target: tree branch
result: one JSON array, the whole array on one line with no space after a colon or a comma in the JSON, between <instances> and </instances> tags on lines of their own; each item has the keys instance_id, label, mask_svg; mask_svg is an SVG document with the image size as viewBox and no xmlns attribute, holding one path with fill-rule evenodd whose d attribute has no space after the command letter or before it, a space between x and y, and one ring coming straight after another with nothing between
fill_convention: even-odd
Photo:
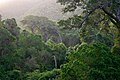
<instances>
[{"instance_id":1,"label":"tree branch","mask_svg":"<svg viewBox=\"0 0 120 80\"><path fill-rule=\"evenodd\" d=\"M101 8L108 16L112 18L118 23L120 23L119 19L116 18L118 17L115 17L112 13L108 12L105 8Z\"/></svg>"},{"instance_id":2,"label":"tree branch","mask_svg":"<svg viewBox=\"0 0 120 80\"><path fill-rule=\"evenodd\" d=\"M84 18L82 22L81 22L79 26L82 26L83 24L86 20L86 18L87 20L89 16L94 12L95 12L95 10L100 8L101 7L97 7L95 8L88 13Z\"/></svg>"},{"instance_id":3,"label":"tree branch","mask_svg":"<svg viewBox=\"0 0 120 80\"><path fill-rule=\"evenodd\" d=\"M113 24L117 26L117 24L111 17L110 20Z\"/></svg>"}]
</instances>

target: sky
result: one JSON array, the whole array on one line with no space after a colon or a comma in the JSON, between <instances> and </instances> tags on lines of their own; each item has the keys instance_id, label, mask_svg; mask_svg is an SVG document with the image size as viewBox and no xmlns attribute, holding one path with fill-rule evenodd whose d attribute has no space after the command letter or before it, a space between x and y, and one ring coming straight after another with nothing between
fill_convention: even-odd
<instances>
[{"instance_id":1,"label":"sky","mask_svg":"<svg viewBox=\"0 0 120 80\"><path fill-rule=\"evenodd\" d=\"M0 0L0 5L4 5L4 4L9 2L11 0Z\"/></svg>"},{"instance_id":2,"label":"sky","mask_svg":"<svg viewBox=\"0 0 120 80\"><path fill-rule=\"evenodd\" d=\"M17 17L22 15L27 11L36 5L40 3L47 2L48 3L52 1L56 1L54 0L0 0L0 13L5 19L6 17L9 18L13 17L17 18Z\"/></svg>"},{"instance_id":3,"label":"sky","mask_svg":"<svg viewBox=\"0 0 120 80\"><path fill-rule=\"evenodd\" d=\"M64 19L68 18L68 17L73 15L74 13L68 13L63 15L62 12L62 8L64 7L59 4L55 2L58 0L0 0L0 14L1 14L3 19L10 18L15 18L18 22L22 20L24 17L29 15L42 16L46 17L52 20L57 20ZM75 12L75 14L81 12L78 10L79 11Z\"/></svg>"}]
</instances>

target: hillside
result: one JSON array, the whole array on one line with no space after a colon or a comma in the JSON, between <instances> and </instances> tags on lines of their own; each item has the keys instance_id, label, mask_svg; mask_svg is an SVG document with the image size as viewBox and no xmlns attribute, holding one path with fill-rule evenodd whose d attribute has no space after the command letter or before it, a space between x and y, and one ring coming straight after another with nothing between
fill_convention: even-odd
<instances>
[{"instance_id":1,"label":"hillside","mask_svg":"<svg viewBox=\"0 0 120 80\"><path fill-rule=\"evenodd\" d=\"M75 14L75 13L79 13L77 11L72 13L65 13L64 15L62 11L63 7L64 6L59 5L61 4L56 3L56 0L52 0L54 1L50 1L48 4L47 1L40 2L39 4L33 7L27 11L26 11L22 17L28 15L44 16L49 18L53 20L58 20L65 19Z\"/></svg>"}]
</instances>

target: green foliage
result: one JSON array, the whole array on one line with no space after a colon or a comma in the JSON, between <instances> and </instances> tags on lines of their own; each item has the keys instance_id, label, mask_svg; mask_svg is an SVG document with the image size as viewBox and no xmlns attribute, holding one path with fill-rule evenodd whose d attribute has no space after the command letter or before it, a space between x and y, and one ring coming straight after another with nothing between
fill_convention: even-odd
<instances>
[{"instance_id":1,"label":"green foliage","mask_svg":"<svg viewBox=\"0 0 120 80\"><path fill-rule=\"evenodd\" d=\"M21 69L26 72L27 70L28 72L31 71L38 69L42 72L46 70L50 70L54 68L55 67L54 58L53 56L56 56L58 65L58 68L65 60L65 56L67 48L66 48L64 44L60 43L61 44L57 44L53 42L53 43L49 41L48 40L46 44L42 39L40 35L38 35L27 33L27 34L23 32L23 33L20 34L18 44L17 44L18 46L17 53L15 54L18 58L18 64Z\"/></svg>"},{"instance_id":2,"label":"green foliage","mask_svg":"<svg viewBox=\"0 0 120 80\"><path fill-rule=\"evenodd\" d=\"M27 74L27 79L25 80L53 80L59 76L60 72L60 70L58 69L54 69L51 71L46 71L42 73L38 72L40 71L35 71L31 73Z\"/></svg>"},{"instance_id":3,"label":"green foliage","mask_svg":"<svg viewBox=\"0 0 120 80\"><path fill-rule=\"evenodd\" d=\"M11 35L11 33L4 28L1 27L0 30L0 58L1 62L0 60L1 65L6 65L4 66L7 67L11 66L12 64L11 63L13 62L9 62L13 59L12 56L12 55L15 51L15 46L16 48L15 41L15 37ZM9 66L6 64L5 64L6 62L10 65ZM11 59L10 57L11 55ZM9 61L9 59L10 59L10 60Z\"/></svg>"},{"instance_id":4,"label":"green foliage","mask_svg":"<svg viewBox=\"0 0 120 80\"><path fill-rule=\"evenodd\" d=\"M7 19L3 21L4 27L5 28L14 36L18 37L20 33L20 29L21 28L17 27L17 23L15 19L13 18L11 19Z\"/></svg>"},{"instance_id":5,"label":"green foliage","mask_svg":"<svg viewBox=\"0 0 120 80\"><path fill-rule=\"evenodd\" d=\"M17 44L21 47L35 47L37 49L42 50L44 48L44 44L40 35L30 34L29 32L26 36L24 33L20 33L22 34L19 36L19 42L18 43L20 44Z\"/></svg>"},{"instance_id":6,"label":"green foliage","mask_svg":"<svg viewBox=\"0 0 120 80\"><path fill-rule=\"evenodd\" d=\"M17 35L12 34L12 28L4 28L4 26L3 24L0 28L0 44L1 42L0 49L1 52L0 57L0 64L1 62L0 69L0 79L3 80L24 80L25 76L23 76L27 73L30 73L34 71L35 70L39 70L39 73L43 72L47 70L53 70L51 69L55 68L54 57L52 56L56 56L57 61L58 65L57 63L58 68L59 68L61 64L65 62L65 57L66 51L67 49L65 45L61 43L60 44L52 43L48 41L47 43L44 42L40 35L32 34L26 31L21 32L20 34L16 36ZM54 76L54 78L58 75L58 71L55 70L48 72L40 74L44 77L48 75L48 76L52 76L52 79ZM11 24L11 26L15 26ZM7 22L6 23L7 25Z\"/></svg>"},{"instance_id":7,"label":"green foliage","mask_svg":"<svg viewBox=\"0 0 120 80\"><path fill-rule=\"evenodd\" d=\"M79 21L80 23L81 19L81 16L75 15L73 17L69 18L66 20L61 20L58 22L60 29L69 29L76 28L80 28L79 24L80 25Z\"/></svg>"},{"instance_id":8,"label":"green foliage","mask_svg":"<svg viewBox=\"0 0 120 80\"><path fill-rule=\"evenodd\" d=\"M16 39L6 28L5 29L3 24L0 28L0 79L3 80L12 80L13 79L18 80L22 79L19 75L18 73L17 75L17 69L16 72L12 69L15 69L15 65L17 60L15 56L14 55L16 48Z\"/></svg>"},{"instance_id":9,"label":"green foliage","mask_svg":"<svg viewBox=\"0 0 120 80\"><path fill-rule=\"evenodd\" d=\"M24 19L24 20L21 21L21 22L27 31L28 29L28 31L36 34L40 34L44 41L47 41L49 39L53 40L54 42L59 43L61 42L61 36L60 36L58 28L56 27L56 23L52 21L45 17L42 17L30 15L28 17L27 15Z\"/></svg>"},{"instance_id":10,"label":"green foliage","mask_svg":"<svg viewBox=\"0 0 120 80\"><path fill-rule=\"evenodd\" d=\"M97 32L104 32L105 35L109 35L109 34L112 35L112 39L118 38L120 34L120 14L119 16L120 10L119 0L98 0L100 1L96 0L85 0L87 1L83 0L58 0L58 2L60 2L63 6L64 4L64 12L69 12L77 10L79 8L83 9L82 15L81 13L79 18L78 16L79 23L78 21L76 21L78 25L76 26L78 27L82 29L82 28L86 28L87 26L87 30L86 29L82 32L84 37L84 35L90 35L88 34L83 34L88 32L86 31L88 31L92 29L93 30L94 28L95 32L97 28ZM66 24L67 22L68 26L70 23L68 24L67 21L73 23L71 22L75 19L73 18L72 20L68 19L69 20L65 21L61 21L62 25L63 23ZM117 30L114 31L118 32L117 31L119 32L116 34L114 33L112 29L113 29L114 26ZM74 24L73 24L74 26L70 25L70 27L74 27L76 25ZM94 37L94 36L87 38L90 39ZM93 29L90 27L91 25L93 28ZM96 32L95 34L97 34ZM108 36L104 36L106 37Z\"/></svg>"},{"instance_id":11,"label":"green foliage","mask_svg":"<svg viewBox=\"0 0 120 80\"><path fill-rule=\"evenodd\" d=\"M77 29L73 28L75 29L62 29L61 32L62 41L67 47L74 46L81 43L80 40L79 29Z\"/></svg>"},{"instance_id":12,"label":"green foliage","mask_svg":"<svg viewBox=\"0 0 120 80\"><path fill-rule=\"evenodd\" d=\"M7 80L19 80L23 79L23 75L22 75L21 71L17 70L12 70L14 71L9 71L8 73L10 78Z\"/></svg>"},{"instance_id":13,"label":"green foliage","mask_svg":"<svg viewBox=\"0 0 120 80\"><path fill-rule=\"evenodd\" d=\"M62 70L61 76L62 80L69 80L67 79L72 80L100 80L98 79L107 80L114 80L114 79L118 80L120 79L119 74L120 74L119 71L120 73L119 65L120 67L119 63L120 61L119 56L117 56L111 53L109 48L103 44L99 43L95 43L90 45L85 44L81 45L78 48L75 52L70 54L68 57L69 61L68 63L61 66L61 72Z\"/></svg>"},{"instance_id":14,"label":"green foliage","mask_svg":"<svg viewBox=\"0 0 120 80\"><path fill-rule=\"evenodd\" d=\"M71 18L69 18L66 20L60 20L58 23L59 29L60 27L61 34L60 34L62 38L62 42L68 47L72 46L76 46L75 45L80 43L80 37L79 33L80 29L78 28L80 28L79 23L81 20L80 16L75 16Z\"/></svg>"},{"instance_id":15,"label":"green foliage","mask_svg":"<svg viewBox=\"0 0 120 80\"><path fill-rule=\"evenodd\" d=\"M18 64L21 69L26 72L32 71L36 69L40 69L40 71L43 71L44 70L43 65L44 67L44 62L47 66L47 63L42 61L43 55L48 56L48 54L44 52L45 47L46 47L42 40L40 35L36 35L28 33L27 34L25 33L21 33L20 37L19 35L18 47L16 55L17 56L19 60L18 59Z\"/></svg>"},{"instance_id":16,"label":"green foliage","mask_svg":"<svg viewBox=\"0 0 120 80\"><path fill-rule=\"evenodd\" d=\"M42 17L30 15L29 15L25 17L24 18L21 22L25 28L32 32L33 33L39 32L40 33L39 31L40 29L40 28L52 26L55 26L55 23L47 18L46 17Z\"/></svg>"},{"instance_id":17,"label":"green foliage","mask_svg":"<svg viewBox=\"0 0 120 80\"><path fill-rule=\"evenodd\" d=\"M119 17L120 9L120 4L119 0L63 0L59 0L57 1L66 7L62 10L65 12L69 12L74 11L78 8L84 9L81 15L76 15L71 18L69 18L66 20L62 20L58 22L59 28L56 28L56 23L52 21L45 17L41 17L30 15L24 18L21 22L26 30L27 30L33 33L30 33L24 30L20 34L20 30L17 26L16 20L14 18L10 19L2 20L0 15L0 80L120 80L120 54L119 56L120 50L120 15ZM117 38L115 42L114 41L115 38Z\"/></svg>"},{"instance_id":18,"label":"green foliage","mask_svg":"<svg viewBox=\"0 0 120 80\"><path fill-rule=\"evenodd\" d=\"M112 51L115 55L116 54L120 55L120 47L114 46L113 45Z\"/></svg>"},{"instance_id":19,"label":"green foliage","mask_svg":"<svg viewBox=\"0 0 120 80\"><path fill-rule=\"evenodd\" d=\"M46 42L48 43L46 43L49 48L48 52L49 51L51 54L52 52L52 57L55 56L57 60L57 65L59 69L60 65L64 63L65 62L65 58L67 49L65 45L62 43L57 44L50 40L48 41ZM55 64L55 63L54 62L54 64Z\"/></svg>"},{"instance_id":20,"label":"green foliage","mask_svg":"<svg viewBox=\"0 0 120 80\"><path fill-rule=\"evenodd\" d=\"M0 71L0 79L3 80L24 80L23 76L24 78L24 76L22 72L18 70L16 70L6 71L5 68L1 67L0 68L1 68Z\"/></svg>"}]
</instances>

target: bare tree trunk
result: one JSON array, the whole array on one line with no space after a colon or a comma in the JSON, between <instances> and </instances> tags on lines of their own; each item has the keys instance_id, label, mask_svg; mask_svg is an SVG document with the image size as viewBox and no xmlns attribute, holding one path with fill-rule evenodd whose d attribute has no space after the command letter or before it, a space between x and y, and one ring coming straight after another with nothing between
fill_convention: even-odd
<instances>
[{"instance_id":1,"label":"bare tree trunk","mask_svg":"<svg viewBox=\"0 0 120 80\"><path fill-rule=\"evenodd\" d=\"M53 56L55 65L55 68L57 68L57 61L56 56Z\"/></svg>"},{"instance_id":2,"label":"bare tree trunk","mask_svg":"<svg viewBox=\"0 0 120 80\"><path fill-rule=\"evenodd\" d=\"M2 16L0 14L0 22L2 20Z\"/></svg>"}]
</instances>

